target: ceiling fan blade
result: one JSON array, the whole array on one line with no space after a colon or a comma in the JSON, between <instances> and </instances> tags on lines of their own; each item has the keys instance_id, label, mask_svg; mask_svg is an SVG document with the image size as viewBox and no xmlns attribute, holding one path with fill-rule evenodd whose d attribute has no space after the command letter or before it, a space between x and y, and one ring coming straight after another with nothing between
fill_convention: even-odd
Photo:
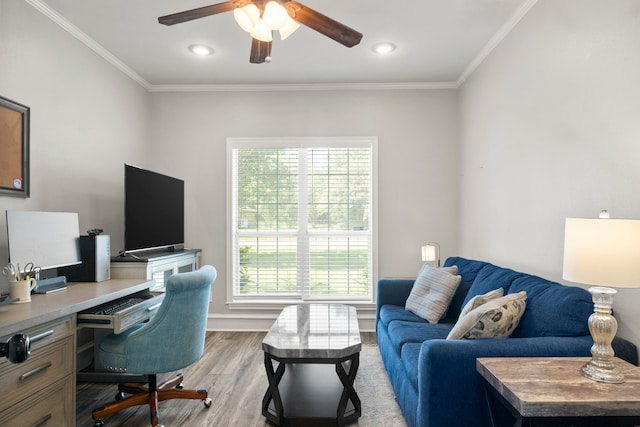
<instances>
[{"instance_id":1,"label":"ceiling fan blade","mask_svg":"<svg viewBox=\"0 0 640 427\"><path fill-rule=\"evenodd\" d=\"M252 38L252 44L250 56L250 63L254 63L258 64L266 62L270 62L272 42L266 42L258 40L259 39Z\"/></svg>"},{"instance_id":2,"label":"ceiling fan blade","mask_svg":"<svg viewBox=\"0 0 640 427\"><path fill-rule=\"evenodd\" d=\"M158 23L166 25L172 25L197 19L225 12L230 11L239 6L237 0L232 0L226 2L202 7L185 11L164 16L158 18Z\"/></svg>"},{"instance_id":3,"label":"ceiling fan blade","mask_svg":"<svg viewBox=\"0 0 640 427\"><path fill-rule=\"evenodd\" d=\"M290 17L296 21L307 26L340 43L347 47L353 47L359 43L363 35L359 32L318 12L295 1L288 1L285 5Z\"/></svg>"}]
</instances>

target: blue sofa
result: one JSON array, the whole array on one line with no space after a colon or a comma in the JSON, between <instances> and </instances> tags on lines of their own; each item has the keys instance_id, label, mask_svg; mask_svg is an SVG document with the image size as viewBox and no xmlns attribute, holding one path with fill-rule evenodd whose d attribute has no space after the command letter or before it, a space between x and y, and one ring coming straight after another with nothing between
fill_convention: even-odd
<instances>
[{"instance_id":1,"label":"blue sofa","mask_svg":"<svg viewBox=\"0 0 640 427\"><path fill-rule=\"evenodd\" d=\"M591 295L582 288L563 285L531 275L496 266L486 262L451 257L446 260L445 266L456 265L462 280L445 316L439 323L431 324L404 308L414 281L403 279L382 279L378 281L376 328L380 353L408 427L479 427L492 425L483 382L476 370L476 357L549 357L590 356L590 349L593 343L586 323L593 310ZM501 286L506 294L527 291L526 309L517 327L509 338L490 338L471 340L445 340L455 323L464 304L474 296L483 294ZM638 365L638 354L635 345L616 336L613 346L617 356Z\"/></svg>"}]
</instances>

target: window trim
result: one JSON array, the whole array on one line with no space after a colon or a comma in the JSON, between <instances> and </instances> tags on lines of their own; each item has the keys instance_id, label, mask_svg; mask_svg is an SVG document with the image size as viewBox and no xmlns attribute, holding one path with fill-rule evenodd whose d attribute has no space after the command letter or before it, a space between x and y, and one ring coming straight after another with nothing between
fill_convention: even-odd
<instances>
[{"instance_id":1,"label":"window trim","mask_svg":"<svg viewBox=\"0 0 640 427\"><path fill-rule=\"evenodd\" d=\"M278 307L292 304L308 302L321 302L344 303L356 305L363 305L374 304L376 300L376 285L378 278L377 260L378 254L378 164L378 138L374 136L357 136L353 137L227 137L227 155L226 164L227 168L226 203L226 250L227 261L226 282L226 303L231 309L234 305L238 308L259 306L263 304L272 307ZM271 147L278 148L295 147L299 148L328 147L340 147L371 146L371 165L372 169L371 184L371 275L372 273L370 299L352 299L345 297L334 299L306 299L295 296L290 297L276 296L234 296L233 289L233 237L235 228L233 202L233 149L242 148L260 148Z\"/></svg>"}]
</instances>

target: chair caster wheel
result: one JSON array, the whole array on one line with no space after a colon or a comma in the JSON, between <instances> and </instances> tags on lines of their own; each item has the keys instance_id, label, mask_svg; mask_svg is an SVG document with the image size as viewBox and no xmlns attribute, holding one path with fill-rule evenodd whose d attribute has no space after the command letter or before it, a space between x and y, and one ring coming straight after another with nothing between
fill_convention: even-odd
<instances>
[{"instance_id":1,"label":"chair caster wheel","mask_svg":"<svg viewBox=\"0 0 640 427\"><path fill-rule=\"evenodd\" d=\"M104 427L104 424L102 420L96 420L94 424L94 427Z\"/></svg>"},{"instance_id":2,"label":"chair caster wheel","mask_svg":"<svg viewBox=\"0 0 640 427\"><path fill-rule=\"evenodd\" d=\"M124 399L125 397L125 393L123 392L118 392L115 396L115 400L118 401L120 401Z\"/></svg>"},{"instance_id":3,"label":"chair caster wheel","mask_svg":"<svg viewBox=\"0 0 640 427\"><path fill-rule=\"evenodd\" d=\"M212 399L207 397L207 398L203 400L204 405L206 408L210 408L212 405Z\"/></svg>"}]
</instances>

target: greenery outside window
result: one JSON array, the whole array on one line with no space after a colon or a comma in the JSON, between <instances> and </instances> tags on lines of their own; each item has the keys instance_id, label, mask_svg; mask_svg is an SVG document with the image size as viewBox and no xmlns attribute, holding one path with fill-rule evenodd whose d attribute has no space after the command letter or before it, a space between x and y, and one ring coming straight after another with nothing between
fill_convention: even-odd
<instances>
[{"instance_id":1,"label":"greenery outside window","mask_svg":"<svg viewBox=\"0 0 640 427\"><path fill-rule=\"evenodd\" d=\"M375 138L228 138L230 182L229 192L230 270L232 300L331 300L372 302L374 241L374 229Z\"/></svg>"}]
</instances>

